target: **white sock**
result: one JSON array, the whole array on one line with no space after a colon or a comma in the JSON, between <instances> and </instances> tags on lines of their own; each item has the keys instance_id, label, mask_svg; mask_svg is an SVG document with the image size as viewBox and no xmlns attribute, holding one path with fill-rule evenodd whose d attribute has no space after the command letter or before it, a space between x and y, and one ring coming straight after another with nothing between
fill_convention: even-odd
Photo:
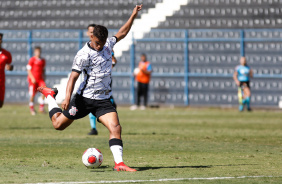
<instances>
[{"instance_id":1,"label":"white sock","mask_svg":"<svg viewBox=\"0 0 282 184\"><path fill-rule=\"evenodd\" d=\"M50 111L54 108L59 108L59 106L57 104L55 99L49 95L48 95L46 99L48 104L48 110Z\"/></svg>"},{"instance_id":2,"label":"white sock","mask_svg":"<svg viewBox=\"0 0 282 184\"><path fill-rule=\"evenodd\" d=\"M34 103L33 102L29 102L29 106L34 106Z\"/></svg>"},{"instance_id":3,"label":"white sock","mask_svg":"<svg viewBox=\"0 0 282 184\"><path fill-rule=\"evenodd\" d=\"M114 145L109 148L111 149L114 159L115 163L118 164L121 162L123 162L123 147L119 145Z\"/></svg>"},{"instance_id":4,"label":"white sock","mask_svg":"<svg viewBox=\"0 0 282 184\"><path fill-rule=\"evenodd\" d=\"M38 98L40 99L38 100L40 105L44 105L44 100L42 98ZM49 96L49 95L48 94L48 96Z\"/></svg>"}]
</instances>

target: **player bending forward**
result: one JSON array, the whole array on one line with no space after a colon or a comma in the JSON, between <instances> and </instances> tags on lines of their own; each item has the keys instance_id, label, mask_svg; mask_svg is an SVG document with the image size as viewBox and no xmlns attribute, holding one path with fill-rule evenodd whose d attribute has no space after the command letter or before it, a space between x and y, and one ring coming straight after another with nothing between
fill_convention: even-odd
<instances>
[{"instance_id":1,"label":"player bending forward","mask_svg":"<svg viewBox=\"0 0 282 184\"><path fill-rule=\"evenodd\" d=\"M90 112L97 117L98 121L102 123L110 131L109 145L113 155L115 163L114 171L137 171L129 167L124 164L122 155L123 153L123 145L121 137L121 127L116 110L110 100L111 93L111 89L110 85L111 81L112 57L111 53L115 44L126 36L131 28L132 24L138 13L142 9L142 5L136 5L128 21L123 25L115 36L108 39L108 30L104 26L96 25L92 36L91 34L91 39L75 56L70 77L67 84L65 100L62 103L63 113L54 99L58 91L54 88L40 87L38 89L47 99L50 117L52 121L54 128L58 130L63 130L71 124L76 119L82 118L89 114ZM70 100L76 80L83 71L84 76L84 80L81 84L77 92L70 102Z\"/></svg>"}]
</instances>

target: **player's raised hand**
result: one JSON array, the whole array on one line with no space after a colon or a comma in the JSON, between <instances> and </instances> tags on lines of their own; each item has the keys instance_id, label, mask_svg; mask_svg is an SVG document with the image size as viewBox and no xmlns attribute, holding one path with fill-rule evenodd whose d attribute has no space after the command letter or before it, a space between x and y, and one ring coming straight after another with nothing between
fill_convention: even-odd
<instances>
[{"instance_id":1,"label":"player's raised hand","mask_svg":"<svg viewBox=\"0 0 282 184\"><path fill-rule=\"evenodd\" d=\"M139 5L136 5L134 9L133 8L133 13L135 17L138 15L138 10L139 12L142 8L143 4Z\"/></svg>"}]
</instances>

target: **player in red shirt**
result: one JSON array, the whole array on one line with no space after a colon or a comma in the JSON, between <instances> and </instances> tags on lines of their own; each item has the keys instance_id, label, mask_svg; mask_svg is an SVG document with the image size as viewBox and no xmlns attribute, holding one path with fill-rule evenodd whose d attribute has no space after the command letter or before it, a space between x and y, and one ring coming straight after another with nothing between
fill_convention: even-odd
<instances>
[{"instance_id":1,"label":"player in red shirt","mask_svg":"<svg viewBox=\"0 0 282 184\"><path fill-rule=\"evenodd\" d=\"M10 71L13 70L13 65L11 65L12 60L12 56L11 56L10 52L2 48L2 43L3 35L4 34L0 33L0 107L1 109L4 103L5 89L5 69Z\"/></svg>"},{"instance_id":2,"label":"player in red shirt","mask_svg":"<svg viewBox=\"0 0 282 184\"><path fill-rule=\"evenodd\" d=\"M28 75L29 89L30 100L29 104L31 115L35 115L36 113L34 109L34 97L36 93L37 90L36 89L40 86L46 86L45 81L45 67L46 63L44 58L41 57L41 48L39 47L35 47L34 50L34 56L30 58L30 59L27 66ZM42 97L39 102L40 103L39 112L43 113L44 111L44 95L42 95Z\"/></svg>"}]
</instances>

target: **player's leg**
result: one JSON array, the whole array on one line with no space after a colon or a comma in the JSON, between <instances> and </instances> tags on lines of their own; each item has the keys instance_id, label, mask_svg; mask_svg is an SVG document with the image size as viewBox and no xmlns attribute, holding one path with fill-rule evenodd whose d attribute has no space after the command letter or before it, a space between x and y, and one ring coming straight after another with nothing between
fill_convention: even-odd
<instances>
[{"instance_id":1,"label":"player's leg","mask_svg":"<svg viewBox=\"0 0 282 184\"><path fill-rule=\"evenodd\" d=\"M114 158L115 164L114 170L119 171L130 171L132 172L137 171L136 170L129 167L124 164L123 159L123 143L121 137L121 132L122 128L119 122L119 119L116 110L113 106L109 100L102 100L104 101L100 101L98 105L97 104L96 116L101 123L108 129L110 133L109 139L109 145L112 152Z\"/></svg>"},{"instance_id":2,"label":"player's leg","mask_svg":"<svg viewBox=\"0 0 282 184\"><path fill-rule=\"evenodd\" d=\"M145 94L146 90L146 84L142 83L140 83L141 85L140 84L141 91L140 89L141 93L140 95L143 99L143 105L141 105L140 109L143 110L147 109L146 108L146 98Z\"/></svg>"},{"instance_id":3,"label":"player's leg","mask_svg":"<svg viewBox=\"0 0 282 184\"><path fill-rule=\"evenodd\" d=\"M39 112L41 113L45 113L44 108L44 95L42 95L40 99L39 97ZM46 86L45 81L41 80L40 79L38 83L39 85L40 86Z\"/></svg>"},{"instance_id":4,"label":"player's leg","mask_svg":"<svg viewBox=\"0 0 282 184\"><path fill-rule=\"evenodd\" d=\"M36 86L37 88L36 84L30 82L29 85L29 97L30 95L29 103L29 107L31 115L36 115L36 113L34 109L34 99L36 92Z\"/></svg>"},{"instance_id":5,"label":"player's leg","mask_svg":"<svg viewBox=\"0 0 282 184\"><path fill-rule=\"evenodd\" d=\"M0 108L2 108L4 103L5 91L5 83L3 84L4 83L0 83Z\"/></svg>"},{"instance_id":6,"label":"player's leg","mask_svg":"<svg viewBox=\"0 0 282 184\"><path fill-rule=\"evenodd\" d=\"M249 87L250 86L246 86L244 89L244 100L247 107L247 110L250 111L251 111L250 105L251 91Z\"/></svg>"},{"instance_id":7,"label":"player's leg","mask_svg":"<svg viewBox=\"0 0 282 184\"><path fill-rule=\"evenodd\" d=\"M121 125L119 123L118 117L116 112L109 112L99 117L99 122L101 122L109 131L110 135L110 139L121 139Z\"/></svg>"},{"instance_id":8,"label":"player's leg","mask_svg":"<svg viewBox=\"0 0 282 184\"><path fill-rule=\"evenodd\" d=\"M67 118L62 112L61 107L60 109L56 102L55 97L56 96L58 92L56 88L53 89L45 87L39 87L37 90L43 94L46 98L46 100L48 104L49 116L52 122L53 126L56 130L63 130L71 124L74 120L72 119Z\"/></svg>"},{"instance_id":9,"label":"player's leg","mask_svg":"<svg viewBox=\"0 0 282 184\"><path fill-rule=\"evenodd\" d=\"M96 127L96 117L91 113L89 113L89 117L90 121L91 131L87 134L90 135L97 135L98 133Z\"/></svg>"},{"instance_id":10,"label":"player's leg","mask_svg":"<svg viewBox=\"0 0 282 184\"><path fill-rule=\"evenodd\" d=\"M114 158L115 164L114 170L119 171L128 171L132 172L136 171L136 170L129 167L124 164L123 159L123 143L121 137L121 127L119 123L118 117L116 112L111 112L99 117L99 121L105 126L107 127L110 133L110 138L109 143L110 149L112 152Z\"/></svg>"},{"instance_id":11,"label":"player's leg","mask_svg":"<svg viewBox=\"0 0 282 184\"><path fill-rule=\"evenodd\" d=\"M39 99L39 112L41 113L45 113L44 106L44 98L45 98L43 94Z\"/></svg>"},{"instance_id":12,"label":"player's leg","mask_svg":"<svg viewBox=\"0 0 282 184\"><path fill-rule=\"evenodd\" d=\"M241 85L240 83L240 86L238 88L238 95L239 109L240 113L242 110L243 112L244 106L243 91Z\"/></svg>"}]
</instances>

